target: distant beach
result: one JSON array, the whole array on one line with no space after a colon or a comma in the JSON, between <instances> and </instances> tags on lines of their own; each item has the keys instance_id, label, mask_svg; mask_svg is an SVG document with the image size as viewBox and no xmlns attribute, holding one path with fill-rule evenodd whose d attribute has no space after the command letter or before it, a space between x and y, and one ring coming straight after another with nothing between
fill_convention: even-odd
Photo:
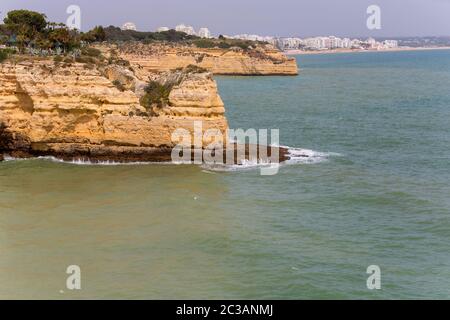
<instances>
[{"instance_id":1,"label":"distant beach","mask_svg":"<svg viewBox=\"0 0 450 320\"><path fill-rule=\"evenodd\" d=\"M450 49L450 46L444 47L402 47L386 49L377 50L355 49L339 49L327 50L315 51L293 50L286 50L283 52L287 55L305 55L326 54L343 53L378 52L387 52L406 51L410 51L433 50L443 50Z\"/></svg>"}]
</instances>

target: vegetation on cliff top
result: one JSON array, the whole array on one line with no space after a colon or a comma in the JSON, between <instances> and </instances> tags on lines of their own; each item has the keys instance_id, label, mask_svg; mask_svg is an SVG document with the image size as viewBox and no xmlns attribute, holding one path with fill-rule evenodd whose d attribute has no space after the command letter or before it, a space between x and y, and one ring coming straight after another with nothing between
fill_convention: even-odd
<instances>
[{"instance_id":1,"label":"vegetation on cliff top","mask_svg":"<svg viewBox=\"0 0 450 320\"><path fill-rule=\"evenodd\" d=\"M2 50L0 50L0 63L7 59L8 55L6 51Z\"/></svg>"},{"instance_id":2,"label":"vegetation on cliff top","mask_svg":"<svg viewBox=\"0 0 450 320\"><path fill-rule=\"evenodd\" d=\"M156 81L150 81L144 90L145 92L144 96L140 100L141 105L145 107L148 111L155 105L160 108L163 107L169 103L169 96L171 91L175 84L173 83L160 83Z\"/></svg>"},{"instance_id":3,"label":"vegetation on cliff top","mask_svg":"<svg viewBox=\"0 0 450 320\"><path fill-rule=\"evenodd\" d=\"M186 74L205 73L209 71L208 70L202 67L195 65L191 64L189 65L183 69L180 70L182 71Z\"/></svg>"},{"instance_id":4,"label":"vegetation on cliff top","mask_svg":"<svg viewBox=\"0 0 450 320\"><path fill-rule=\"evenodd\" d=\"M148 43L156 41L177 42L188 41L196 39L200 39L196 36L191 36L183 32L172 30L165 31L161 32L143 32L131 30L121 30L119 27L110 26L104 29L105 35L105 41L115 42L120 41L141 41L145 43Z\"/></svg>"},{"instance_id":5,"label":"vegetation on cliff top","mask_svg":"<svg viewBox=\"0 0 450 320\"><path fill-rule=\"evenodd\" d=\"M193 45L199 48L214 48L229 49L233 47L238 47L244 50L253 49L261 45L267 44L268 43L255 41L235 39L227 39L222 36L217 39L208 39L186 34L186 33L173 30L158 32L143 32L131 30L122 30L118 27L110 26L104 29L105 35L105 41L113 42L122 41L120 42L135 41L146 43L159 42L181 43L189 45Z\"/></svg>"},{"instance_id":6,"label":"vegetation on cliff top","mask_svg":"<svg viewBox=\"0 0 450 320\"><path fill-rule=\"evenodd\" d=\"M268 44L264 42L259 42L247 40L233 39L227 39L223 37L217 39L200 39L193 41L194 45L199 48L214 48L229 49L235 47L240 48L245 51L255 49L258 47L258 46Z\"/></svg>"},{"instance_id":7,"label":"vegetation on cliff top","mask_svg":"<svg viewBox=\"0 0 450 320\"><path fill-rule=\"evenodd\" d=\"M0 49L0 63L4 62L7 58L16 52L15 50L10 48L5 48L7 49Z\"/></svg>"},{"instance_id":8,"label":"vegetation on cliff top","mask_svg":"<svg viewBox=\"0 0 450 320\"><path fill-rule=\"evenodd\" d=\"M158 32L142 32L131 30L122 30L118 27L110 26L105 28L98 26L88 32L84 33L77 30L71 30L65 24L59 23L49 22L44 14L27 10L16 10L8 12L3 25L0 24L0 44L5 44L9 46L15 46L19 49L20 53L33 50L40 50L39 54L47 55L70 52L83 46L83 44L89 43L106 41L111 42L119 42L136 41L144 43L160 42L179 43L189 45L193 45L199 48L214 48L229 49L234 47L238 47L245 51L254 49L261 45L266 43L261 42L233 39L227 39L222 36L217 39L206 39L173 30Z\"/></svg>"},{"instance_id":9,"label":"vegetation on cliff top","mask_svg":"<svg viewBox=\"0 0 450 320\"><path fill-rule=\"evenodd\" d=\"M0 49L0 63L4 62L9 56L9 55L13 53L13 51L9 49Z\"/></svg>"},{"instance_id":10,"label":"vegetation on cliff top","mask_svg":"<svg viewBox=\"0 0 450 320\"><path fill-rule=\"evenodd\" d=\"M145 107L149 111L153 110L153 107L162 108L169 105L169 98L170 94L174 87L180 85L183 81L189 74L205 73L209 71L201 67L194 65L188 65L187 67L180 69L173 70L171 73L171 76L163 81L150 81L144 89L145 94L143 96L140 100L141 105Z\"/></svg>"},{"instance_id":11,"label":"vegetation on cliff top","mask_svg":"<svg viewBox=\"0 0 450 320\"><path fill-rule=\"evenodd\" d=\"M71 30L64 24L51 22L47 21L47 17L43 14L37 12L25 10L15 10L8 12L4 21L4 25L0 25L0 44L12 46L17 46L20 52L24 53L26 49L34 49L50 51L58 51L68 52L80 47L82 42L87 43L97 41L102 41L106 38L102 27L96 27L92 30L86 33L81 33L76 30Z\"/></svg>"}]
</instances>

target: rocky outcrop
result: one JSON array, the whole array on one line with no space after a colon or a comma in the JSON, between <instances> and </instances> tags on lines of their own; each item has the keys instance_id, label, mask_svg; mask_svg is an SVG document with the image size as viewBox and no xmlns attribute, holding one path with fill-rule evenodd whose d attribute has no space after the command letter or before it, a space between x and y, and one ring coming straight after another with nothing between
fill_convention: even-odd
<instances>
[{"instance_id":1,"label":"rocky outcrop","mask_svg":"<svg viewBox=\"0 0 450 320\"><path fill-rule=\"evenodd\" d=\"M195 65L206 69L216 75L287 75L291 76L298 75L298 67L295 58L288 57L279 51L271 48L259 48L247 51L240 48L224 49L215 48L203 49L191 46L152 44L147 45L140 43L127 43L115 47L119 56L131 62L132 65L141 67L148 72L163 72L187 67L189 65Z\"/></svg>"},{"instance_id":2,"label":"rocky outcrop","mask_svg":"<svg viewBox=\"0 0 450 320\"><path fill-rule=\"evenodd\" d=\"M0 154L4 152L16 156L30 156L51 155L66 159L88 158L94 160L139 161L169 161L171 149L174 145L172 134L177 128L185 129L194 134L194 121L201 121L203 131L213 128L225 132L228 127L223 103L218 94L216 84L209 73L187 74L170 92L168 105L151 112L140 104L139 95L142 95L144 80L139 78L132 72L127 72L119 68L101 68L81 63L66 63L56 64L51 60L36 60L15 63L7 62L0 64ZM115 80L123 86L119 88L114 82Z\"/></svg>"}]
</instances>

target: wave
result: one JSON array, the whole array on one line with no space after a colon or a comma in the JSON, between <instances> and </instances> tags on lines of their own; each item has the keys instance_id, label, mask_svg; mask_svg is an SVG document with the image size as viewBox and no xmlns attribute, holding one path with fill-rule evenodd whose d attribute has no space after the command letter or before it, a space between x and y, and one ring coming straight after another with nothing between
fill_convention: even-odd
<instances>
[{"instance_id":1,"label":"wave","mask_svg":"<svg viewBox=\"0 0 450 320\"><path fill-rule=\"evenodd\" d=\"M330 153L319 152L313 150L298 148L294 148L287 146L278 146L288 150L289 160L283 163L279 164L280 167L298 164L317 164L323 162L328 161L330 157L337 156L341 156L341 154L328 152ZM232 165L214 164L202 164L201 167L206 171L232 172L235 171L247 171L267 167L273 166L274 164L269 163L262 161L255 161L246 160L239 164Z\"/></svg>"},{"instance_id":2,"label":"wave","mask_svg":"<svg viewBox=\"0 0 450 320\"><path fill-rule=\"evenodd\" d=\"M92 161L83 159L65 160L61 159L51 156L42 156L30 158L17 158L6 155L5 154L4 159L5 162L16 161L23 161L44 160L57 163L86 166L122 166L145 165L150 165L154 164L163 165L179 165L184 163L164 162L129 162L107 161Z\"/></svg>"},{"instance_id":3,"label":"wave","mask_svg":"<svg viewBox=\"0 0 450 320\"><path fill-rule=\"evenodd\" d=\"M286 146L282 146L287 149L288 149L288 153L291 159L286 162L287 164L308 163L312 164L317 163L323 162L329 160L330 157L337 156L342 156L338 153L326 152L320 152L308 149L297 148L293 148Z\"/></svg>"}]
</instances>

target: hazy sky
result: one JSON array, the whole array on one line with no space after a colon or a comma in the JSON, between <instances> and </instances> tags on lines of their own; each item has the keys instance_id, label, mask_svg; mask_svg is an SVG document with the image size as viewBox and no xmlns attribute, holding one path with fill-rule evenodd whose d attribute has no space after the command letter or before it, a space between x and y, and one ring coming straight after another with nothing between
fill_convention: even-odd
<instances>
[{"instance_id":1,"label":"hazy sky","mask_svg":"<svg viewBox=\"0 0 450 320\"><path fill-rule=\"evenodd\" d=\"M173 27L177 24L183 23L192 25L197 29L203 26L209 27L213 34L228 34L253 33L262 35L293 36L333 35L342 36L405 36L450 35L450 0L162 0L56 0L0 0L0 20L12 9L24 8L46 13L50 20L64 23L67 18L66 9L70 4L80 5L82 12L82 29L87 30L96 25L115 25L119 26L128 21L134 22L141 31L153 30L160 26ZM382 30L368 30L366 26L366 8L373 3L381 7Z\"/></svg>"}]
</instances>

